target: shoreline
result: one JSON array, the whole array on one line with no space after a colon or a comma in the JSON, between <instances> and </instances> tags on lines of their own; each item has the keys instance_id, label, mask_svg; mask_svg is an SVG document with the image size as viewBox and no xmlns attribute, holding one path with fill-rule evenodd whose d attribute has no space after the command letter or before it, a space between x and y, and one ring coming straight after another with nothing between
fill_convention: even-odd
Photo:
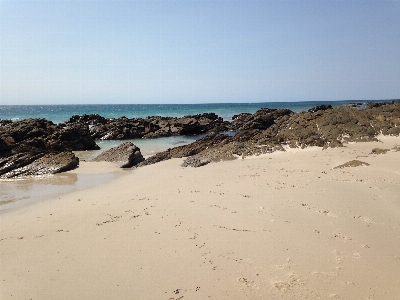
<instances>
[{"instance_id":1,"label":"shoreline","mask_svg":"<svg viewBox=\"0 0 400 300\"><path fill-rule=\"evenodd\" d=\"M2 214L0 245L2 250L0 292L1 299L71 299L75 298L98 299L122 298L149 299L265 299L292 299L298 296L326 299L358 299L362 298L395 299L400 292L399 250L400 244L400 152L389 151L385 154L370 154L376 147L388 149L400 144L400 137L383 137L381 143L373 142L349 144L342 148L300 150L209 164L200 168L184 168L180 166L184 159L172 159L127 172L119 178L96 187L61 195L56 198ZM370 165L338 169L334 168L355 158ZM24 289L16 288L24 284Z\"/></svg>"},{"instance_id":2,"label":"shoreline","mask_svg":"<svg viewBox=\"0 0 400 300\"><path fill-rule=\"evenodd\" d=\"M73 170L57 174L41 176L37 176L20 179L14 179L4 180L0 182L2 192L0 192L0 213L1 215L9 211L17 210L34 204L41 201L46 201L58 198L64 195L77 191L83 191L92 187L106 183L110 181L116 180L124 174L124 170L118 168L115 164L104 162L86 162L82 161L79 167Z\"/></svg>"}]
</instances>

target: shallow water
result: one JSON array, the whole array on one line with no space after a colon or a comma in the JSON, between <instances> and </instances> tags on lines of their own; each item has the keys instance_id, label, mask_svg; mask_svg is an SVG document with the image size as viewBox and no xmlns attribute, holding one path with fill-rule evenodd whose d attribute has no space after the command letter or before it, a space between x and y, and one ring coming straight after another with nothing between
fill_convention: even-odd
<instances>
[{"instance_id":1,"label":"shallow water","mask_svg":"<svg viewBox=\"0 0 400 300\"><path fill-rule=\"evenodd\" d=\"M21 179L17 179L0 181L0 212L4 212L11 209L43 200L48 199L55 198L62 194L82 190L102 184L117 178L123 174L110 171L109 173L95 174L84 174L62 173L40 177Z\"/></svg>"},{"instance_id":2,"label":"shallow water","mask_svg":"<svg viewBox=\"0 0 400 300\"><path fill-rule=\"evenodd\" d=\"M86 189L106 182L115 178L121 174L111 173L99 174L82 174L64 173L26 179L16 179L0 181L0 212L16 207L24 205L45 199L54 198L61 194ZM143 156L147 157L170 148L190 144L205 135L195 135L191 136L175 136L150 139L118 140L96 141L102 150L86 151L76 151L75 154L82 160L89 161L101 153L124 142L129 141L133 143L140 148Z\"/></svg>"},{"instance_id":3,"label":"shallow water","mask_svg":"<svg viewBox=\"0 0 400 300\"><path fill-rule=\"evenodd\" d=\"M100 150L80 151L74 151L76 156L83 160L90 161L101 153L119 145L124 142L131 142L138 147L139 147L142 154L145 157L151 156L155 154L166 150L170 148L186 145L191 143L206 135L194 135L192 136L177 136L165 137L150 139L139 139L117 140L112 140L96 141L97 145L99 145L101 149Z\"/></svg>"}]
</instances>

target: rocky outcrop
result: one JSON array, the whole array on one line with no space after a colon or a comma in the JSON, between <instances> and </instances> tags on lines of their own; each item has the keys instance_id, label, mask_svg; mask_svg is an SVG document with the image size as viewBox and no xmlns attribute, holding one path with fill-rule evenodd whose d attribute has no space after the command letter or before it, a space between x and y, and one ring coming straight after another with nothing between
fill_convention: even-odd
<instances>
[{"instance_id":1,"label":"rocky outcrop","mask_svg":"<svg viewBox=\"0 0 400 300\"><path fill-rule=\"evenodd\" d=\"M328 109L332 109L333 108L332 105L320 105L315 107L314 107L308 110L308 112L314 113L318 111L323 111Z\"/></svg>"},{"instance_id":2,"label":"rocky outcrop","mask_svg":"<svg viewBox=\"0 0 400 300\"><path fill-rule=\"evenodd\" d=\"M384 103L366 105L364 108L347 106L338 107L318 106L306 112L296 113L286 109L261 109L252 115L246 114L237 115L233 119L233 126L237 131L236 135L231 137L222 135L209 135L191 144L167 150L149 158L138 166L141 166L153 163L174 157L186 157L196 155L193 159L194 165L200 159L212 161L216 161L280 151L284 151L285 145L293 148L315 146L326 148L331 147L340 147L349 142L377 141L376 136L380 134L389 135L400 135L400 101L393 101ZM189 159L188 164L193 161Z\"/></svg>"},{"instance_id":3,"label":"rocky outcrop","mask_svg":"<svg viewBox=\"0 0 400 300\"><path fill-rule=\"evenodd\" d=\"M349 142L376 141L379 134L388 135L400 135L400 101L389 101L391 102L348 105L339 107L333 107L329 105L321 105L304 112L295 113L287 109L273 109L263 108L252 114L245 113L234 116L231 123L226 122L213 113L209 113L179 118L165 117L154 117L131 119L123 117L116 119L107 119L97 115L74 116L67 122L57 125L43 119L31 119L12 123L6 122L0 126L0 156L5 160L0 162L0 167L8 170L17 169L50 153L68 150L88 150L98 148L93 139L115 139L120 140L136 138L146 138L175 135L210 133L192 144L172 148L154 155L143 161L139 150L132 144L127 144L107 154L109 162L114 158L122 166L144 166L172 158L193 157L184 161L185 166L199 166L209 162L224 160L279 151L284 151L285 147L302 147L316 146L325 148L332 147L340 147ZM231 136L218 133L219 131L235 130L237 135ZM133 152L136 156L130 157Z\"/></svg>"},{"instance_id":4,"label":"rocky outcrop","mask_svg":"<svg viewBox=\"0 0 400 300\"><path fill-rule=\"evenodd\" d=\"M143 138L152 138L169 136L190 135L204 134L210 132L218 132L230 129L230 123L225 121L213 113L204 113L196 115L190 115L178 118L170 117L153 116L145 118L130 118L122 117L114 119L107 119L97 115L91 115L73 116L64 124L81 124L90 125L90 134L93 139L106 140L119 140Z\"/></svg>"},{"instance_id":5,"label":"rocky outcrop","mask_svg":"<svg viewBox=\"0 0 400 300\"><path fill-rule=\"evenodd\" d=\"M96 143L90 135L88 126L84 124L57 125L50 121L43 119L26 119L21 121L12 122L0 127L0 152L0 157L23 152L53 152L81 150L94 150L99 149Z\"/></svg>"},{"instance_id":6,"label":"rocky outcrop","mask_svg":"<svg viewBox=\"0 0 400 300\"><path fill-rule=\"evenodd\" d=\"M79 163L79 159L71 152L62 152L60 153L37 154L27 153L19 153L6 158L0 159L0 179L3 179L19 177L53 174L71 170L77 167Z\"/></svg>"},{"instance_id":7,"label":"rocky outcrop","mask_svg":"<svg viewBox=\"0 0 400 300\"><path fill-rule=\"evenodd\" d=\"M84 124L57 125L50 121L43 119L25 119L25 120L14 122L7 122L0 127L0 178L8 178L35 175L52 174L65 171L74 168L78 165L79 161L71 151L76 150L89 150L100 149L90 135L88 126Z\"/></svg>"},{"instance_id":8,"label":"rocky outcrop","mask_svg":"<svg viewBox=\"0 0 400 300\"><path fill-rule=\"evenodd\" d=\"M162 152L160 152L148 158L144 161L138 164L137 167L141 167L147 165L153 164L155 163L173 158L179 158L192 156L207 150L208 147L213 148L228 142L231 138L227 135L219 134L212 133L190 144L182 146L172 148ZM225 155L223 152L221 155Z\"/></svg>"},{"instance_id":9,"label":"rocky outcrop","mask_svg":"<svg viewBox=\"0 0 400 300\"><path fill-rule=\"evenodd\" d=\"M0 127L8 124L12 123L12 120L0 120Z\"/></svg>"},{"instance_id":10,"label":"rocky outcrop","mask_svg":"<svg viewBox=\"0 0 400 300\"><path fill-rule=\"evenodd\" d=\"M93 161L104 161L116 163L122 168L128 168L136 165L144 160L139 148L130 142L125 142L116 147L110 149L102 153L98 156L93 159Z\"/></svg>"}]
</instances>

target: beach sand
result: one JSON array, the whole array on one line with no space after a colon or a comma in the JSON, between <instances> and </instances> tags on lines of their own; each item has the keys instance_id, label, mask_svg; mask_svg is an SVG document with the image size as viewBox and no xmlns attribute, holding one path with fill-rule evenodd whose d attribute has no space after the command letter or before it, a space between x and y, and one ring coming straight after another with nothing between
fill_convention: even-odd
<instances>
[{"instance_id":1,"label":"beach sand","mask_svg":"<svg viewBox=\"0 0 400 300\"><path fill-rule=\"evenodd\" d=\"M383 142L350 144L343 148L321 150L321 148L297 149L249 159L212 163L200 168L181 168L182 159L174 159L142 168L126 171L117 179L89 189L70 193L1 213L0 260L0 299L212 299L400 299L400 152L389 151L385 154L370 154L373 148L391 149L400 143L400 138L380 137ZM107 171L104 164L84 163L75 172L83 174ZM355 159L370 164L357 167L333 168Z\"/></svg>"}]
</instances>

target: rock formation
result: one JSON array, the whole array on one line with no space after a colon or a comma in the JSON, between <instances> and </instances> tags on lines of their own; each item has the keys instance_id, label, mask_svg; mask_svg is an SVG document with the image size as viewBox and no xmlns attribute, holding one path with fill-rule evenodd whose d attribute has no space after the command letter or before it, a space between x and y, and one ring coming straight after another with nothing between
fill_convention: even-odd
<instances>
[{"instance_id":1,"label":"rock formation","mask_svg":"<svg viewBox=\"0 0 400 300\"><path fill-rule=\"evenodd\" d=\"M128 168L136 165L144 160L139 148L130 142L124 142L118 146L110 149L102 153L98 156L93 159L93 161L104 161L116 163L122 168Z\"/></svg>"},{"instance_id":2,"label":"rock formation","mask_svg":"<svg viewBox=\"0 0 400 300\"><path fill-rule=\"evenodd\" d=\"M25 119L25 120L14 122L2 122L2 126L0 126L0 178L8 178L35 175L52 174L72 169L78 165L79 159L70 151L77 150L89 150L100 149L90 135L88 126L83 124L57 125L50 121L43 119Z\"/></svg>"},{"instance_id":3,"label":"rock formation","mask_svg":"<svg viewBox=\"0 0 400 300\"><path fill-rule=\"evenodd\" d=\"M287 109L273 109L263 108L253 114L245 113L234 116L231 123L224 121L214 113L207 113L179 118L166 117L126 118L109 119L96 115L72 116L67 122L56 125L44 119L31 119L15 122L4 120L0 122L0 175L5 176L14 169L17 175L40 173L41 166L48 168L51 173L65 168L61 167L52 168L50 156L60 155L66 151L99 149L94 139L119 140L139 138L150 138L177 135L209 134L189 145L172 148L154 155L143 161L139 148L130 143L122 144L121 146L104 153L96 159L118 162L122 167L143 166L176 157L192 157L184 162L184 166L200 166L212 161L226 160L276 151L284 151L285 147L302 147L316 146L325 148L332 147L340 147L349 142L377 141L377 135L400 135L400 100L381 103L354 104L337 107L321 105L304 112L295 113ZM238 132L233 136L228 136L217 132L232 130ZM67 169L73 167L76 160L71 156L72 163L65 163ZM31 171L21 170L30 164Z\"/></svg>"},{"instance_id":4,"label":"rock formation","mask_svg":"<svg viewBox=\"0 0 400 300\"><path fill-rule=\"evenodd\" d=\"M380 134L398 136L400 132L400 100L376 104L370 103L363 108L348 106L335 107L327 106L320 106L313 108L306 112L295 113L286 109L261 109L253 114L242 114L234 116L232 126L238 133L233 137L221 135L211 134L189 145L174 148L157 154L149 158L138 166L146 165L174 157L185 157L195 155L195 160L217 161L252 155L258 155L275 151L284 151L285 146L293 148L315 146L326 148L331 147L342 147L345 143L352 142L377 141L376 136Z\"/></svg>"},{"instance_id":5,"label":"rock formation","mask_svg":"<svg viewBox=\"0 0 400 300\"><path fill-rule=\"evenodd\" d=\"M0 159L0 178L3 179L18 177L52 174L63 172L76 168L79 163L79 159L71 152L62 152L58 153L53 153L43 154L21 153L10 156L9 157Z\"/></svg>"},{"instance_id":6,"label":"rock formation","mask_svg":"<svg viewBox=\"0 0 400 300\"><path fill-rule=\"evenodd\" d=\"M190 135L204 134L210 132L217 132L224 131L229 129L230 123L217 116L215 113L205 113L201 114L185 116L180 118L170 117L153 116L145 118L130 118L122 117L114 119L107 119L96 114L79 116L73 116L64 124L83 124L90 125L90 134L93 139L102 140L119 140L143 138L152 138L169 136Z\"/></svg>"}]
</instances>

